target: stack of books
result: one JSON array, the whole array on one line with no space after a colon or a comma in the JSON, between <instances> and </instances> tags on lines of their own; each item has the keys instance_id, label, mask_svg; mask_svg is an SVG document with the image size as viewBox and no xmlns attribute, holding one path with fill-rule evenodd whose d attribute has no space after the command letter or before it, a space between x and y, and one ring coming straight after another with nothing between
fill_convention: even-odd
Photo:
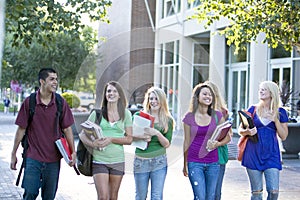
<instances>
[{"instance_id":1,"label":"stack of books","mask_svg":"<svg viewBox=\"0 0 300 200\"><path fill-rule=\"evenodd\" d=\"M140 115L134 115L133 120L133 136L136 137L143 136L145 132L144 133L144 128L150 127L154 127L154 120L155 120L154 116L151 115L142 111L140 111ZM148 142L145 141L141 139L142 140L134 140L131 145L140 149L145 150L148 146Z\"/></svg>"},{"instance_id":2,"label":"stack of books","mask_svg":"<svg viewBox=\"0 0 300 200\"><path fill-rule=\"evenodd\" d=\"M104 138L103 134L102 129L99 125L89 120L86 120L86 121L80 124L85 133L88 138L89 136L89 139L93 141L97 139L101 139ZM104 148L99 148L100 151L104 150Z\"/></svg>"}]
</instances>

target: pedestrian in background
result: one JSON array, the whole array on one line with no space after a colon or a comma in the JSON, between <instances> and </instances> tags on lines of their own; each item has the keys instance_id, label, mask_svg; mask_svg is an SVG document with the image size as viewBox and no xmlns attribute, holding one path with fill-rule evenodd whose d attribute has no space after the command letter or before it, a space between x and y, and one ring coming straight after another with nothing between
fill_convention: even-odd
<instances>
[{"instance_id":1,"label":"pedestrian in background","mask_svg":"<svg viewBox=\"0 0 300 200\"><path fill-rule=\"evenodd\" d=\"M242 165L246 168L251 187L251 199L254 200L263 198L263 176L265 177L266 189L268 193L267 199L272 200L278 199L279 191L279 170L283 169L280 156L280 151L278 143L277 135L284 141L288 135L288 126L287 128L288 116L286 110L280 106L280 98L278 85L271 81L263 81L259 87L259 96L260 102L256 105L252 105L248 110L248 112L252 113L255 127L251 129L248 128L244 129L240 124L239 130L239 134L243 136L257 134L258 138L258 142L253 142L252 140L248 139L242 159Z\"/></svg>"},{"instance_id":2,"label":"pedestrian in background","mask_svg":"<svg viewBox=\"0 0 300 200\"><path fill-rule=\"evenodd\" d=\"M51 68L44 68L39 71L38 79L40 87L36 94L36 102L34 115L28 129L28 141L29 145L26 156L23 181L22 182L22 187L25 191L23 195L23 200L32 200L36 199L39 193L39 189L41 188L41 199L54 200L57 191L60 168L60 161L62 157L54 142L57 140L57 123L56 119L57 109L56 98L55 93L58 86L58 76L56 71ZM11 157L10 169L16 170L17 159L16 154L20 143L25 133L26 127L28 126L29 110L29 98L28 96L22 104L15 123L18 127L15 137ZM72 152L72 158L69 164L70 166L74 166L76 159L76 155L72 130L71 126L75 122L71 111L66 101L62 97L62 111L59 125L59 130L63 130L65 136Z\"/></svg>"},{"instance_id":3,"label":"pedestrian in background","mask_svg":"<svg viewBox=\"0 0 300 200\"><path fill-rule=\"evenodd\" d=\"M225 137L221 142L215 141L209 145L209 149L214 149L209 152L206 147L217 125L225 121L221 112L215 110L215 104L216 102L215 95L211 87L207 84L202 83L195 86L192 93L192 97L189 108L189 112L185 115L183 120L184 132L184 147L183 151L184 155L183 172L184 176L188 176L194 193L194 199L198 199L215 200L215 195L216 187L219 175L220 166L218 162L218 152L217 147L221 146L225 144Z\"/></svg>"},{"instance_id":4,"label":"pedestrian in background","mask_svg":"<svg viewBox=\"0 0 300 200\"><path fill-rule=\"evenodd\" d=\"M228 162L228 149L227 145L231 140L232 133L232 129L230 129L230 133L226 136L226 140L223 141L223 145L218 146L218 154L220 167L218 180L217 183L215 196L215 200L219 200L221 199L222 185L226 167L226 163ZM220 111L222 114L224 119L228 121L229 116L227 106L223 97L220 92L218 88L214 83L210 81L206 81L205 83L209 85L213 90L215 94L216 104L216 110Z\"/></svg>"},{"instance_id":5,"label":"pedestrian in background","mask_svg":"<svg viewBox=\"0 0 300 200\"><path fill-rule=\"evenodd\" d=\"M145 128L145 132L143 136L133 139L140 139L144 140L148 142L148 146L144 151L136 147L134 162L134 167L135 189L136 187L135 198L137 200L146 200L148 191L148 185L151 180L151 199L159 200L163 200L163 192L165 180L167 173L167 161L166 148L170 147L174 126L174 121L169 111L165 92L161 89L156 87L152 87L146 92L143 105L144 110L143 111L155 117L153 128ZM135 114L139 115L139 111Z\"/></svg>"},{"instance_id":6,"label":"pedestrian in background","mask_svg":"<svg viewBox=\"0 0 300 200\"><path fill-rule=\"evenodd\" d=\"M8 96L7 95L3 101L4 105L4 113L7 114L9 113L10 100Z\"/></svg>"},{"instance_id":7,"label":"pedestrian in background","mask_svg":"<svg viewBox=\"0 0 300 200\"><path fill-rule=\"evenodd\" d=\"M127 100L124 92L120 84L115 81L110 81L104 86L103 97L101 108L102 112L102 119L100 125L104 138L92 141L83 131L79 136L83 143L93 148L93 160L92 171L98 198L98 200L103 199L107 199L114 200L118 199L118 194L122 179L125 172L125 158L123 145L130 145L132 141L132 117L131 113L127 108ZM94 122L96 117L96 113L92 112L88 119Z\"/></svg>"}]
</instances>

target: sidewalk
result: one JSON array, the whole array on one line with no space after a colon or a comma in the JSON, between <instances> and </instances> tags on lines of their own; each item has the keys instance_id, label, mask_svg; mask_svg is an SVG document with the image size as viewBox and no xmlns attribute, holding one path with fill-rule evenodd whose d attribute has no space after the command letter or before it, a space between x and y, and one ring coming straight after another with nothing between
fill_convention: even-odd
<instances>
[{"instance_id":1,"label":"sidewalk","mask_svg":"<svg viewBox=\"0 0 300 200\"><path fill-rule=\"evenodd\" d=\"M21 199L23 192L22 188L15 186L16 177L19 171L13 171L9 169L10 158L10 154L16 129L17 128L14 124L15 117L13 114L5 115L0 112L0 189L0 199L11 200L16 200ZM175 135L172 145L168 150L168 158L169 164L168 173L165 184L164 195L164 200L184 200L193 199L192 189L188 178L182 175L182 142L181 135ZM77 176L72 168L70 168L62 159L62 165L59 184L59 188L57 193L56 200L70 200L97 199L97 197L92 178L81 176ZM244 167L241 167L240 162L234 160L230 160L227 165L224 179L222 200L241 200L250 199L250 190L247 175ZM299 199L300 193L300 160L296 159L286 160L285 158L280 177L280 191L279 200L292 200ZM135 188L132 170L133 156L133 148L126 146L126 173L123 179L119 193L119 200L134 200L134 192ZM20 146L18 153L18 169L20 168L22 148ZM232 143L229 148L236 152L236 139ZM266 198L266 191L264 195Z\"/></svg>"}]
</instances>

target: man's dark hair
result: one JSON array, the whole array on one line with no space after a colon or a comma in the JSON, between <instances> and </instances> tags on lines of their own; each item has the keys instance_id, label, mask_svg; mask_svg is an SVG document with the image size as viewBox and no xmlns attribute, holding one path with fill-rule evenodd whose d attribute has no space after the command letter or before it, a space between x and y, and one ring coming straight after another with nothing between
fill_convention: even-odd
<instances>
[{"instance_id":1,"label":"man's dark hair","mask_svg":"<svg viewBox=\"0 0 300 200\"><path fill-rule=\"evenodd\" d=\"M52 68L42 68L39 72L38 77L38 81L40 85L40 79L45 80L46 80L46 79L49 75L49 73L53 73L57 74L56 70L55 70Z\"/></svg>"}]
</instances>

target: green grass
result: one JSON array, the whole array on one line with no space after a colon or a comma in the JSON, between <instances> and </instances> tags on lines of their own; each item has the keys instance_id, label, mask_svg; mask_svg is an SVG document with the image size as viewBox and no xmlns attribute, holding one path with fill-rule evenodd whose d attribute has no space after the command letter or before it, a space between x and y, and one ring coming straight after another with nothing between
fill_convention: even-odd
<instances>
[{"instance_id":1,"label":"green grass","mask_svg":"<svg viewBox=\"0 0 300 200\"><path fill-rule=\"evenodd\" d=\"M4 112L4 104L2 103L0 103L0 112ZM14 110L13 106L12 108L11 106L9 109L9 112L13 112Z\"/></svg>"}]
</instances>

